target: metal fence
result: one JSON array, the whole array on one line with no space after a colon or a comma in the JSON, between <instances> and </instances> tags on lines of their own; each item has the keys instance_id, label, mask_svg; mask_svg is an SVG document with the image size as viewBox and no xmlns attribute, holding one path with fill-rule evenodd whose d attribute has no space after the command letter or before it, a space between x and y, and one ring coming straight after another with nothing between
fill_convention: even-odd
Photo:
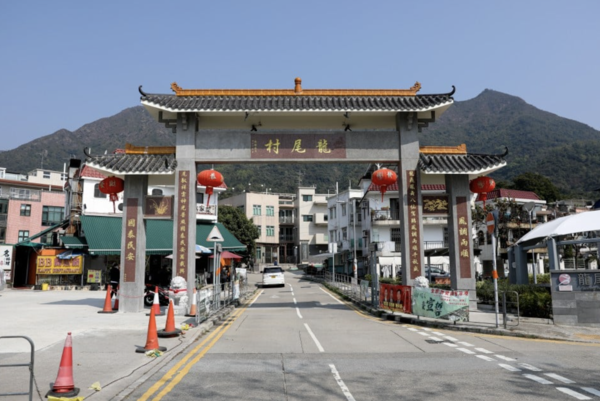
<instances>
[{"instance_id":1,"label":"metal fence","mask_svg":"<svg viewBox=\"0 0 600 401\"><path fill-rule=\"evenodd\" d=\"M360 302L371 302L371 291L370 282L367 280L355 280L354 277L342 274L327 272L321 272L322 278L331 285L337 288L343 294L350 298Z\"/></svg>"},{"instance_id":2,"label":"metal fence","mask_svg":"<svg viewBox=\"0 0 600 401\"><path fill-rule=\"evenodd\" d=\"M29 387L29 392L7 393L0 393L0 397L5 396L28 395L30 401L32 400L33 392L34 368L34 361L35 349L33 341L29 337L23 336L0 336L0 340L2 339L21 338L29 342L31 350L30 353L30 360L28 363L8 364L0 364L0 368L5 367L13 368L16 367L23 367L28 366L30 374ZM2 376L8 379L13 372L3 375Z\"/></svg>"},{"instance_id":3,"label":"metal fence","mask_svg":"<svg viewBox=\"0 0 600 401\"><path fill-rule=\"evenodd\" d=\"M247 277L240 277L239 279L224 283L218 283L216 285L207 285L201 288L197 291L196 306L196 323L199 324L226 307L230 305L238 305L240 299L244 298L254 291L254 286L249 285Z\"/></svg>"}]
</instances>

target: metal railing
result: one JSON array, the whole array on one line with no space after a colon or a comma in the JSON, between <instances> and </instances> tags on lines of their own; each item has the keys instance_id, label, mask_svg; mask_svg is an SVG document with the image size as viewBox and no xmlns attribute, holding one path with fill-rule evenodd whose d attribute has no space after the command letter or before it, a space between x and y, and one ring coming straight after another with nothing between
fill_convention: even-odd
<instances>
[{"instance_id":1,"label":"metal railing","mask_svg":"<svg viewBox=\"0 0 600 401\"><path fill-rule=\"evenodd\" d=\"M211 284L203 287L197 291L196 306L196 323L199 324L228 306L233 304L237 305L240 299L245 297L250 293L254 291L254 288L248 284L247 278L241 277L238 280L222 283L217 282L216 286Z\"/></svg>"},{"instance_id":2,"label":"metal railing","mask_svg":"<svg viewBox=\"0 0 600 401\"><path fill-rule=\"evenodd\" d=\"M514 291L502 291L502 311L504 328L506 329L509 321L514 321L515 319L517 323L514 325L510 325L515 327L519 325L520 321L519 298L518 292ZM516 320L514 316L510 318L507 310L507 304L511 304L516 305ZM516 295L516 301L507 301L507 293L511 293Z\"/></svg>"},{"instance_id":3,"label":"metal railing","mask_svg":"<svg viewBox=\"0 0 600 401\"><path fill-rule=\"evenodd\" d=\"M342 294L350 298L360 302L370 302L371 298L371 291L370 282L366 280L361 280L355 281L353 277L346 275L324 271L321 275L323 279L331 285L339 289Z\"/></svg>"},{"instance_id":4,"label":"metal railing","mask_svg":"<svg viewBox=\"0 0 600 401\"><path fill-rule=\"evenodd\" d=\"M0 364L0 368L5 367L11 367L9 368L17 367L21 367L28 366L30 373L29 388L29 392L9 393L0 393L0 397L5 396L28 395L30 401L32 400L33 392L34 368L34 361L35 349L33 341L29 337L23 336L0 336L0 340L3 339L20 338L24 339L30 343L31 350L30 355L30 363L8 364ZM4 377L8 378L10 375L5 375Z\"/></svg>"}]
</instances>

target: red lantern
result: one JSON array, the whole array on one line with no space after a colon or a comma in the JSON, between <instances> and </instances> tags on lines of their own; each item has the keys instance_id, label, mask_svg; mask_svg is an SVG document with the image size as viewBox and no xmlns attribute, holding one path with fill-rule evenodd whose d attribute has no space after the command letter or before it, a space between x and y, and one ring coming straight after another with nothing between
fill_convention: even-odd
<instances>
[{"instance_id":1,"label":"red lantern","mask_svg":"<svg viewBox=\"0 0 600 401\"><path fill-rule=\"evenodd\" d=\"M380 187L380 191L382 195L382 200L383 202L383 197L386 191L388 186L393 184L397 182L397 174L392 170L385 168L374 171L372 175L372 183Z\"/></svg>"},{"instance_id":2,"label":"red lantern","mask_svg":"<svg viewBox=\"0 0 600 401\"><path fill-rule=\"evenodd\" d=\"M109 199L113 202L113 212L116 214L115 203L118 199L118 194L124 190L124 182L122 179L112 176L106 178L99 183L99 190L103 193L109 195Z\"/></svg>"},{"instance_id":3,"label":"red lantern","mask_svg":"<svg viewBox=\"0 0 600 401\"><path fill-rule=\"evenodd\" d=\"M222 185L224 180L222 174L217 171L211 169L202 171L198 174L197 179L198 184L206 187L206 193L208 196L207 202L207 206L209 205L210 197L213 193L213 188Z\"/></svg>"},{"instance_id":4,"label":"red lantern","mask_svg":"<svg viewBox=\"0 0 600 401\"><path fill-rule=\"evenodd\" d=\"M469 187L470 187L470 191L479 194L480 199L483 201L483 206L485 210L485 203L487 199L487 193L492 191L495 187L496 183L491 177L481 176L471 181Z\"/></svg>"}]
</instances>

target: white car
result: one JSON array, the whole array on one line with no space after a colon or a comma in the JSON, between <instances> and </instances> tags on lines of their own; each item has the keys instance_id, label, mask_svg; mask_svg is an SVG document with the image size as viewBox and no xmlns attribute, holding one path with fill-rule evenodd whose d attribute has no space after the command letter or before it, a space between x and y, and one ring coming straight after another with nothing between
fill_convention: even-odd
<instances>
[{"instance_id":1,"label":"white car","mask_svg":"<svg viewBox=\"0 0 600 401\"><path fill-rule=\"evenodd\" d=\"M266 286L275 285L285 286L284 272L281 267L275 266L269 266L264 268L262 272L263 276L262 277L262 287Z\"/></svg>"}]
</instances>

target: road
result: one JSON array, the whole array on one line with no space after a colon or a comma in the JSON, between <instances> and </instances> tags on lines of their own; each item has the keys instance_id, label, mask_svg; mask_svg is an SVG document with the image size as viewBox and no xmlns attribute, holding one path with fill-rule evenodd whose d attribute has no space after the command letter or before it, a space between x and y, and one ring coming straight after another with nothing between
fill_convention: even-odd
<instances>
[{"instance_id":1,"label":"road","mask_svg":"<svg viewBox=\"0 0 600 401\"><path fill-rule=\"evenodd\" d=\"M150 377L128 396L126 400L321 400L382 400L389 399L412 400L495 400L499 399L546 400L600 399L600 370L598 366L599 345L505 337L431 329L380 320L360 312L339 300L317 283L302 280L301 273L287 272L285 288L262 288L250 304L237 309L224 324L215 327L157 373Z\"/></svg>"}]
</instances>

